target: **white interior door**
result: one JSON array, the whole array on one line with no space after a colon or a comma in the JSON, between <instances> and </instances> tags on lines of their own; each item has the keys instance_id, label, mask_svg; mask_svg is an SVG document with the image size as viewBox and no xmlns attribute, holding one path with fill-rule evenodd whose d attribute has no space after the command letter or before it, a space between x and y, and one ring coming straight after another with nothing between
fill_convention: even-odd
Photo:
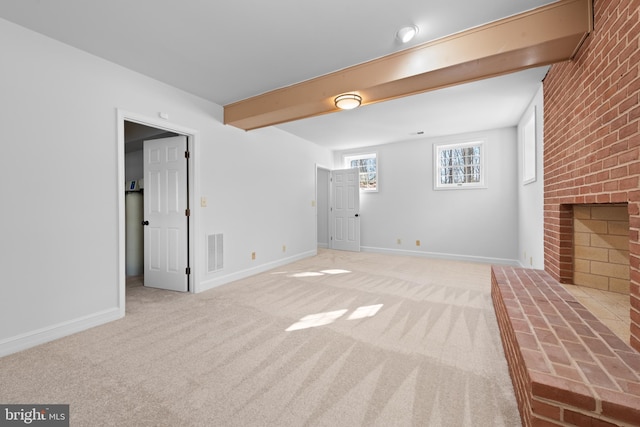
<instances>
[{"instance_id":1,"label":"white interior door","mask_svg":"<svg viewBox=\"0 0 640 427\"><path fill-rule=\"evenodd\" d=\"M335 249L360 252L360 246L359 195L359 168L336 170L331 172L331 209L330 213L331 223L331 247Z\"/></svg>"},{"instance_id":2,"label":"white interior door","mask_svg":"<svg viewBox=\"0 0 640 427\"><path fill-rule=\"evenodd\" d=\"M177 291L188 291L188 227L187 160L185 154L187 150L187 139L185 135L167 138L143 141L144 165L144 265L144 286Z\"/></svg>"}]
</instances>

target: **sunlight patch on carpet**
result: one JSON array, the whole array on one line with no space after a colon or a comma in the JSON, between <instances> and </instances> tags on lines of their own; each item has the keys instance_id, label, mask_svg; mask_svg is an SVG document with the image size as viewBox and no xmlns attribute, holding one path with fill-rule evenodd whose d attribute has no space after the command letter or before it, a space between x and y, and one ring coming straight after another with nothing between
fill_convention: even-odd
<instances>
[{"instance_id":1,"label":"sunlight patch on carpet","mask_svg":"<svg viewBox=\"0 0 640 427\"><path fill-rule=\"evenodd\" d=\"M287 332L304 329L327 325L333 323L349 311L348 309L343 309L332 311L313 314L302 317L299 321L288 327L285 331ZM356 320L375 316L380 309L382 308L383 304L375 304L377 305L362 306L355 309L346 320Z\"/></svg>"},{"instance_id":2,"label":"sunlight patch on carpet","mask_svg":"<svg viewBox=\"0 0 640 427\"><path fill-rule=\"evenodd\" d=\"M301 272L289 274L288 277L294 278L315 277L327 275L334 275L351 273L351 271L342 269L325 269L327 270L322 270L318 272L314 271ZM275 274L283 274L281 273L272 273Z\"/></svg>"},{"instance_id":3,"label":"sunlight patch on carpet","mask_svg":"<svg viewBox=\"0 0 640 427\"><path fill-rule=\"evenodd\" d=\"M353 320L365 318L369 317L373 317L379 311L383 304L376 304L378 305L363 306L359 307L349 316L347 320Z\"/></svg>"},{"instance_id":4,"label":"sunlight patch on carpet","mask_svg":"<svg viewBox=\"0 0 640 427\"><path fill-rule=\"evenodd\" d=\"M327 325L332 323L346 313L349 309L344 309L328 312L318 313L305 316L295 323L286 329L287 332L321 326Z\"/></svg>"}]
</instances>

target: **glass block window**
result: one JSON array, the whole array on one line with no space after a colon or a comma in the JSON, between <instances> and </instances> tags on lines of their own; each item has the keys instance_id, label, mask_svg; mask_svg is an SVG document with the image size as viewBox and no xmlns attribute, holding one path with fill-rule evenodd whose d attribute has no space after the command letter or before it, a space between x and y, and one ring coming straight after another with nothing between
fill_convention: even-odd
<instances>
[{"instance_id":1,"label":"glass block window","mask_svg":"<svg viewBox=\"0 0 640 427\"><path fill-rule=\"evenodd\" d=\"M471 187L480 188L485 186L484 149L484 141L475 141L471 142L452 144L435 144L434 155L436 163L434 168L435 172L435 189L444 189L467 188Z\"/></svg>"},{"instance_id":2,"label":"glass block window","mask_svg":"<svg viewBox=\"0 0 640 427\"><path fill-rule=\"evenodd\" d=\"M346 168L359 168L359 175L360 189L366 191L378 191L378 176L377 153L370 153L368 154L362 154L345 156L344 159Z\"/></svg>"}]
</instances>

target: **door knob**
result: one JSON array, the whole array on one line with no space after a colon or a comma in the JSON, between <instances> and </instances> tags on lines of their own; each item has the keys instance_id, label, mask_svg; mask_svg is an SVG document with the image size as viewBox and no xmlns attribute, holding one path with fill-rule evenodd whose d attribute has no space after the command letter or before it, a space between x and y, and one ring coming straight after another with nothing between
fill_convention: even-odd
<instances>
[{"instance_id":1,"label":"door knob","mask_svg":"<svg viewBox=\"0 0 640 427\"><path fill-rule=\"evenodd\" d=\"M148 226L149 225L149 221L144 220L140 223L144 226Z\"/></svg>"}]
</instances>

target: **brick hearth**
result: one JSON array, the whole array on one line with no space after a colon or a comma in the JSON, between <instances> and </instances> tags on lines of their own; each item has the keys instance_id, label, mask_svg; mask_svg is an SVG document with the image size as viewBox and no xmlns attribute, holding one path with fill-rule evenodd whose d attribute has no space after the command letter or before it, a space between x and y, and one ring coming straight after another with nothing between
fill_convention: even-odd
<instances>
[{"instance_id":1,"label":"brick hearth","mask_svg":"<svg viewBox=\"0 0 640 427\"><path fill-rule=\"evenodd\" d=\"M555 280L546 271L494 266L492 270L492 296L504 348L522 419L524 426L542 425L629 426L640 426L640 354L626 344L598 320Z\"/></svg>"}]
</instances>

